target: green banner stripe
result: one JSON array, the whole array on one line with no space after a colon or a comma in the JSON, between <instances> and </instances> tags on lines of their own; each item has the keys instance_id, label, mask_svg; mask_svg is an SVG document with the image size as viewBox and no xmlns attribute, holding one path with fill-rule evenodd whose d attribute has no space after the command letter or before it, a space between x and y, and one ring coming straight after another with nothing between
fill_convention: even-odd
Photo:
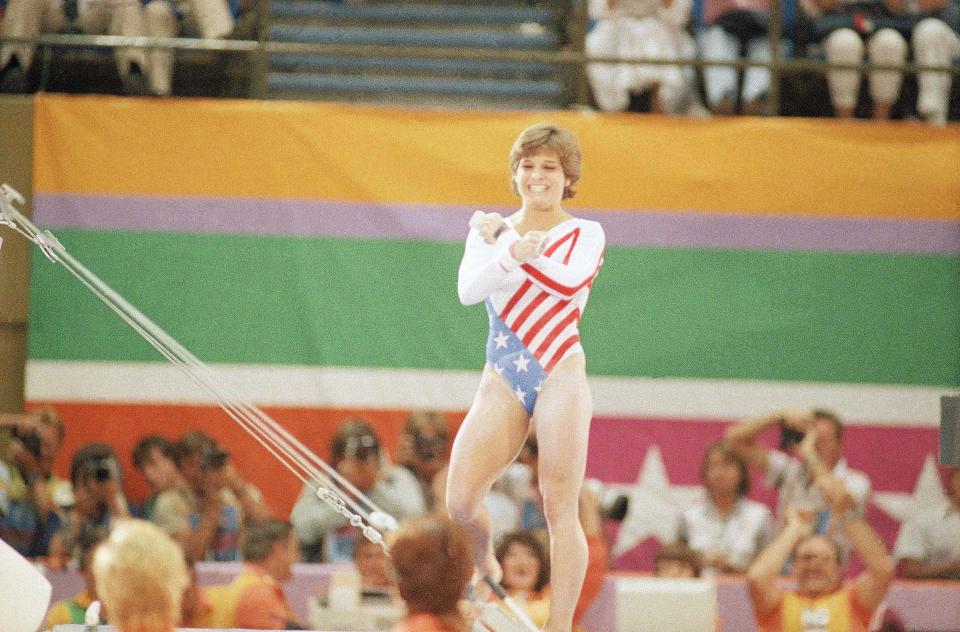
<instances>
[{"instance_id":1,"label":"green banner stripe","mask_svg":"<svg viewBox=\"0 0 960 632\"><path fill-rule=\"evenodd\" d=\"M960 256L908 255L610 247L581 328L592 374L618 376L650 376L960 386ZM486 319L482 306L463 308L457 301L455 287L461 245L446 243L59 230L58 235L76 257L206 362L471 369L482 364ZM34 253L29 355L31 359L129 361L158 360L160 356L65 272Z\"/></svg>"}]
</instances>

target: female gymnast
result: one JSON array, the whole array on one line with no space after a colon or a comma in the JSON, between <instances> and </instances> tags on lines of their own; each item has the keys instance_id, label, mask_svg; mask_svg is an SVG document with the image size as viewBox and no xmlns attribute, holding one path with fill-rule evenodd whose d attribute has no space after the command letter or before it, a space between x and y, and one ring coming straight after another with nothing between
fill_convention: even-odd
<instances>
[{"instance_id":1,"label":"female gymnast","mask_svg":"<svg viewBox=\"0 0 960 632\"><path fill-rule=\"evenodd\" d=\"M532 423L539 445L539 479L550 540L550 582L553 594L545 630L569 632L588 561L588 547L578 517L578 499L584 476L592 401L586 378L584 353L579 340L578 325L594 279L602 263L605 238L600 224L571 216L560 203L571 196L580 175L581 157L578 142L570 131L547 124L537 124L521 132L509 154L512 187L522 200L521 208L506 219L495 213L474 213L458 278L458 294L463 305L485 302L490 325L485 364L477 394L453 444L447 487L447 506L452 516L466 527L474 541L478 573L498 582L502 573L492 553L489 521L482 503L485 493L521 450Z\"/></svg>"}]
</instances>

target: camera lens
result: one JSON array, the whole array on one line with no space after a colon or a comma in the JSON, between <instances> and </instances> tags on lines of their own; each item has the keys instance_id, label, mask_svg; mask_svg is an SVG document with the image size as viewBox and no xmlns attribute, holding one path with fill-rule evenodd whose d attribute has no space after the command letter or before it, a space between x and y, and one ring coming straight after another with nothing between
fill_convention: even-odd
<instances>
[{"instance_id":1,"label":"camera lens","mask_svg":"<svg viewBox=\"0 0 960 632\"><path fill-rule=\"evenodd\" d=\"M110 480L112 477L112 472L110 468L106 467L98 467L94 473L94 477L96 481L101 482Z\"/></svg>"}]
</instances>

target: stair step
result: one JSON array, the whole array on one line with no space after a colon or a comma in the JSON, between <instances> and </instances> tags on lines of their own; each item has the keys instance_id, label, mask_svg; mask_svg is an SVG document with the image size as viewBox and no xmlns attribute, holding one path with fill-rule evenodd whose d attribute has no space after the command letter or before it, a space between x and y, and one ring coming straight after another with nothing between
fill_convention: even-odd
<instances>
[{"instance_id":1,"label":"stair step","mask_svg":"<svg viewBox=\"0 0 960 632\"><path fill-rule=\"evenodd\" d=\"M533 61L422 58L343 56L307 54L276 54L269 57L268 64L271 69L281 71L371 72L390 73L454 73L458 74L508 76L521 75L527 78L545 78L561 70L559 66Z\"/></svg>"},{"instance_id":2,"label":"stair step","mask_svg":"<svg viewBox=\"0 0 960 632\"><path fill-rule=\"evenodd\" d=\"M327 93L331 92L361 94L410 94L452 96L466 96L546 100L558 102L565 96L562 82L555 80L504 80L421 77L369 76L269 72L267 76L267 88L272 92Z\"/></svg>"},{"instance_id":3,"label":"stair step","mask_svg":"<svg viewBox=\"0 0 960 632\"><path fill-rule=\"evenodd\" d=\"M400 46L444 47L533 50L554 50L557 46L557 35L549 31L528 34L520 32L489 31L483 30L465 32L435 29L371 28L306 26L291 24L273 24L269 30L269 39L276 41L342 45Z\"/></svg>"},{"instance_id":4,"label":"stair step","mask_svg":"<svg viewBox=\"0 0 960 632\"><path fill-rule=\"evenodd\" d=\"M554 23L557 17L551 9L540 7L456 5L433 4L363 4L322 2L315 0L273 0L271 4L271 15L275 18L307 20L365 21L372 22L413 22L501 24L537 23L547 25Z\"/></svg>"}]
</instances>

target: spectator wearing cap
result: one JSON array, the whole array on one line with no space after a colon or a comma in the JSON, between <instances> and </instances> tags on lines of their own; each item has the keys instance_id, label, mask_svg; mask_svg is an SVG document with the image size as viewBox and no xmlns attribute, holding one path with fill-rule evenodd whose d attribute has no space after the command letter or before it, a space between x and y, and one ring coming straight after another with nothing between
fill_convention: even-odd
<instances>
[{"instance_id":1,"label":"spectator wearing cap","mask_svg":"<svg viewBox=\"0 0 960 632\"><path fill-rule=\"evenodd\" d=\"M390 464L378 438L372 427L365 421L358 419L348 419L338 429L330 443L331 463L338 473L385 512L398 520L426 512L426 504L419 481L408 469ZM351 526L348 519L335 511L331 506L318 498L310 484L305 486L292 511L290 519L301 546L303 561L350 561L352 557L357 528ZM324 485L320 480L314 484Z\"/></svg>"}]
</instances>

